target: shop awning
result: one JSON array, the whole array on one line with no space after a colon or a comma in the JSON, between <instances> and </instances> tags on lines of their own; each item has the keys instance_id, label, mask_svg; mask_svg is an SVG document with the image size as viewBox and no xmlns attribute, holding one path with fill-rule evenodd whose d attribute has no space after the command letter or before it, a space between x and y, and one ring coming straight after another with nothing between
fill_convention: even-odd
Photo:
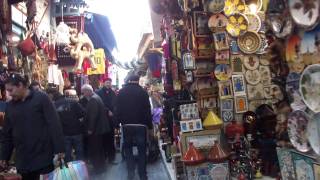
<instances>
[{"instance_id":1,"label":"shop awning","mask_svg":"<svg viewBox=\"0 0 320 180\"><path fill-rule=\"evenodd\" d=\"M86 13L85 24L85 31L93 42L95 48L103 48L106 54L109 58L112 62L113 61L111 53L114 48L117 48L117 45L116 40L112 31L108 17L103 15L92 13Z\"/></svg>"}]
</instances>

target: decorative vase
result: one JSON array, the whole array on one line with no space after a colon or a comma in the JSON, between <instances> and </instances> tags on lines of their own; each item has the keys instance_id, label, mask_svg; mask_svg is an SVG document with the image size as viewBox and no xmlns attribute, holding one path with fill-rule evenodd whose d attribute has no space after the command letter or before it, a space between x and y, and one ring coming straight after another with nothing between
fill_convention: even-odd
<instances>
[{"instance_id":1,"label":"decorative vase","mask_svg":"<svg viewBox=\"0 0 320 180\"><path fill-rule=\"evenodd\" d=\"M221 163L227 160L228 158L228 157L227 153L223 150L218 141L215 141L214 144L210 150L208 156L208 160L214 163Z\"/></svg>"},{"instance_id":2,"label":"decorative vase","mask_svg":"<svg viewBox=\"0 0 320 180\"><path fill-rule=\"evenodd\" d=\"M189 147L187 151L184 156L182 161L186 164L184 165L196 165L201 163L205 161L205 159L204 155L195 148L192 142L189 142Z\"/></svg>"}]
</instances>

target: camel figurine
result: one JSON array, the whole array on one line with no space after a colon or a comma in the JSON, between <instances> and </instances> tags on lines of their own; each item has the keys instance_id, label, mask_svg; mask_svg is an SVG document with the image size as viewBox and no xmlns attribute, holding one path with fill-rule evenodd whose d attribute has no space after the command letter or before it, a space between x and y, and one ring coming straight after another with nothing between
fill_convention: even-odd
<instances>
[{"instance_id":1,"label":"camel figurine","mask_svg":"<svg viewBox=\"0 0 320 180\"><path fill-rule=\"evenodd\" d=\"M70 49L70 53L71 57L77 60L76 62L75 70L80 71L82 70L82 64L85 58L89 59L91 66L92 69L95 70L97 68L94 59L94 48L93 44L91 40L87 34L83 32L79 32L79 34L77 30L78 29L70 28L70 35L71 33L70 40L72 45Z\"/></svg>"}]
</instances>

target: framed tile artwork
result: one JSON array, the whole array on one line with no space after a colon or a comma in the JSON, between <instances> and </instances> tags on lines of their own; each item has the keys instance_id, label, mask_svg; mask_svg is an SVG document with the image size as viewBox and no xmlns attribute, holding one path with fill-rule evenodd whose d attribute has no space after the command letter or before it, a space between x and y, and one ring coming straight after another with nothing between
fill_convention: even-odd
<instances>
[{"instance_id":1,"label":"framed tile artwork","mask_svg":"<svg viewBox=\"0 0 320 180\"><path fill-rule=\"evenodd\" d=\"M194 12L193 17L193 19L194 33L196 37L206 37L210 36L211 32L208 26L208 21L210 17L208 13L197 11L199 12Z\"/></svg>"},{"instance_id":2,"label":"framed tile artwork","mask_svg":"<svg viewBox=\"0 0 320 180\"><path fill-rule=\"evenodd\" d=\"M228 38L227 32L223 31L219 31L221 32L217 32L213 34L213 36L215 48L216 51L225 50L229 49Z\"/></svg>"},{"instance_id":3,"label":"framed tile artwork","mask_svg":"<svg viewBox=\"0 0 320 180\"><path fill-rule=\"evenodd\" d=\"M244 77L243 75L232 75L232 82L233 88L233 92L235 96L244 95L246 95L246 87Z\"/></svg>"},{"instance_id":4,"label":"framed tile artwork","mask_svg":"<svg viewBox=\"0 0 320 180\"><path fill-rule=\"evenodd\" d=\"M219 93L219 95L220 99L231 98L232 98L233 93L232 92L232 88L231 81L229 80L225 81L218 81Z\"/></svg>"},{"instance_id":5,"label":"framed tile artwork","mask_svg":"<svg viewBox=\"0 0 320 180\"><path fill-rule=\"evenodd\" d=\"M247 111L248 111L248 104L247 97L245 96L235 96L234 100L235 102L234 101L235 105L235 112L238 113L243 113Z\"/></svg>"},{"instance_id":6,"label":"framed tile artwork","mask_svg":"<svg viewBox=\"0 0 320 180\"><path fill-rule=\"evenodd\" d=\"M232 110L220 110L220 115L221 119L225 122L229 122L233 120L234 120L234 111Z\"/></svg>"},{"instance_id":7,"label":"framed tile artwork","mask_svg":"<svg viewBox=\"0 0 320 180\"><path fill-rule=\"evenodd\" d=\"M229 58L230 58L229 53L229 51L227 50L223 50L225 51L219 51L215 52L215 63L218 64L228 64L230 63Z\"/></svg>"},{"instance_id":8,"label":"framed tile artwork","mask_svg":"<svg viewBox=\"0 0 320 180\"><path fill-rule=\"evenodd\" d=\"M234 108L233 107L233 99L220 99L220 109L223 110L232 110L232 112Z\"/></svg>"},{"instance_id":9,"label":"framed tile artwork","mask_svg":"<svg viewBox=\"0 0 320 180\"><path fill-rule=\"evenodd\" d=\"M231 55L230 60L232 70L233 74L243 74L244 70L243 64L242 61L242 55Z\"/></svg>"},{"instance_id":10,"label":"framed tile artwork","mask_svg":"<svg viewBox=\"0 0 320 180\"><path fill-rule=\"evenodd\" d=\"M233 54L240 54L241 52L238 46L237 41L236 39L232 39L230 42L230 53Z\"/></svg>"}]
</instances>

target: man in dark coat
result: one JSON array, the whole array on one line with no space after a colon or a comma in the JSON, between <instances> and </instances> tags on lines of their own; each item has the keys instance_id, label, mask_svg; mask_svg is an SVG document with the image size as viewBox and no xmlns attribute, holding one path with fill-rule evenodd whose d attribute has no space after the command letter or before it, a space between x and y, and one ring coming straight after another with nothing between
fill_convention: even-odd
<instances>
[{"instance_id":1,"label":"man in dark coat","mask_svg":"<svg viewBox=\"0 0 320 180\"><path fill-rule=\"evenodd\" d=\"M106 152L106 156L107 156L109 162L113 164L117 164L114 161L116 152L114 142L114 126L113 119L114 107L116 95L114 91L112 89L112 81L109 77L105 82L103 87L98 90L97 93L100 97L105 105L106 113L108 116L108 120L110 124L111 131L103 135L104 147Z\"/></svg>"},{"instance_id":2,"label":"man in dark coat","mask_svg":"<svg viewBox=\"0 0 320 180\"><path fill-rule=\"evenodd\" d=\"M116 106L116 116L120 123L124 126L123 130L124 142L123 147L125 152L127 164L128 175L128 179L134 179L135 166L134 164L135 162L132 149L135 143L138 149L138 168L139 176L141 180L147 180L146 163L147 129L152 130L152 124L151 111L148 93L139 85L139 76L131 75L128 80L128 84L121 89L117 97ZM126 125L132 125L133 124L134 126L127 128Z\"/></svg>"},{"instance_id":3,"label":"man in dark coat","mask_svg":"<svg viewBox=\"0 0 320 180\"><path fill-rule=\"evenodd\" d=\"M35 180L39 179L40 174L45 174L50 172L54 169L53 162L54 156L61 158L63 158L64 146L63 135L62 130L58 116L52 103L47 95L39 91L33 91L28 88L28 79L18 74L12 74L8 79L6 83L6 89L12 98L12 100L8 103L5 114L5 120L3 130L3 137L1 141L0 166L6 166L14 148L16 149L16 157L15 164L19 173L21 174L23 179L30 179Z\"/></svg>"},{"instance_id":4,"label":"man in dark coat","mask_svg":"<svg viewBox=\"0 0 320 180\"><path fill-rule=\"evenodd\" d=\"M94 168L95 173L99 174L103 173L103 169L104 165L105 155L103 146L102 135L106 133L106 132L110 132L110 126L108 126L107 117L104 105L101 99L98 95L94 93L91 85L85 83L81 89L83 95L88 101L86 107L85 124L88 137L88 153L89 159L92 164Z\"/></svg>"}]
</instances>

